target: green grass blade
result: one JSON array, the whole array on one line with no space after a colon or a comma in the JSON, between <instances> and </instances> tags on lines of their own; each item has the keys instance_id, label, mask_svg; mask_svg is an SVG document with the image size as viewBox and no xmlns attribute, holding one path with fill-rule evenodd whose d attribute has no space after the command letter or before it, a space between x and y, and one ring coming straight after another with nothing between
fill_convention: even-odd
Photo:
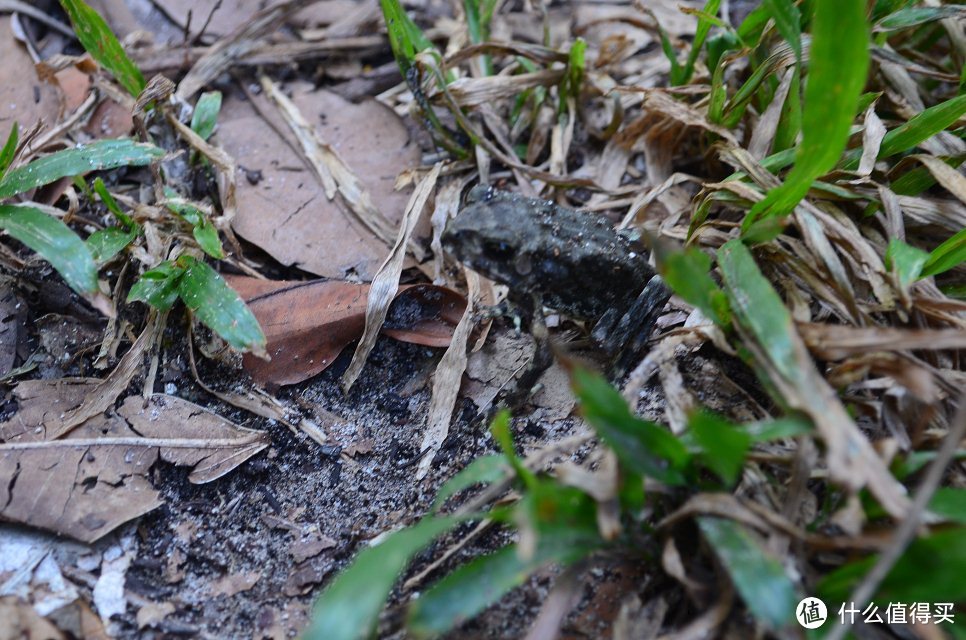
<instances>
[{"instance_id":1,"label":"green grass blade","mask_svg":"<svg viewBox=\"0 0 966 640\"><path fill-rule=\"evenodd\" d=\"M510 471L510 466L502 455L494 454L478 457L453 477L446 481L439 490L430 511L437 511L445 502L448 498L476 484L488 484L496 482L507 476Z\"/></svg>"},{"instance_id":2,"label":"green grass blade","mask_svg":"<svg viewBox=\"0 0 966 640\"><path fill-rule=\"evenodd\" d=\"M95 294L99 292L96 266L89 250L81 238L60 220L47 214L40 210L29 206L0 205L0 227L49 262L58 272L72 289L81 294Z\"/></svg>"},{"instance_id":3,"label":"green grass blade","mask_svg":"<svg viewBox=\"0 0 966 640\"><path fill-rule=\"evenodd\" d=\"M755 618L773 630L777 630L794 625L795 607L798 601L795 589L778 560L771 556L745 527L731 520L712 517L701 517L697 519L700 530L729 574L736 589Z\"/></svg>"},{"instance_id":4,"label":"green grass blade","mask_svg":"<svg viewBox=\"0 0 966 640\"><path fill-rule=\"evenodd\" d=\"M222 259L226 256L218 234L217 230L207 217L202 216L200 223L193 227L193 236L201 249L208 255L216 259Z\"/></svg>"},{"instance_id":5,"label":"green grass blade","mask_svg":"<svg viewBox=\"0 0 966 640\"><path fill-rule=\"evenodd\" d=\"M13 125L6 141L0 153L0 180L2 180L3 176L13 160L16 150L19 138L19 127L16 120Z\"/></svg>"},{"instance_id":6,"label":"green grass blade","mask_svg":"<svg viewBox=\"0 0 966 640\"><path fill-rule=\"evenodd\" d=\"M713 25L712 20L702 16L699 18L691 48L685 63L681 80L681 84L689 82L693 74L694 66L701 51L710 30ZM705 5L701 13L710 16L715 16L719 9L721 0L708 0Z\"/></svg>"},{"instance_id":7,"label":"green grass blade","mask_svg":"<svg viewBox=\"0 0 966 640\"><path fill-rule=\"evenodd\" d=\"M949 100L929 108L921 112L902 125L888 132L883 138L878 158L886 158L909 150L936 134L948 128L966 113L966 94Z\"/></svg>"},{"instance_id":8,"label":"green grass blade","mask_svg":"<svg viewBox=\"0 0 966 640\"><path fill-rule=\"evenodd\" d=\"M143 166L164 156L164 151L152 145L124 139L116 140L100 140L85 146L79 146L54 153L12 170L7 173L0 182L0 198L6 198L55 181L63 177L78 175L91 171L108 169L124 166Z\"/></svg>"},{"instance_id":9,"label":"green grass blade","mask_svg":"<svg viewBox=\"0 0 966 640\"><path fill-rule=\"evenodd\" d=\"M541 532L536 551L530 558L522 558L517 546L513 545L486 556L479 557L453 571L415 601L410 610L407 628L417 638L434 637L475 616L511 589L524 583L531 574L550 563L566 566L587 556L599 546L600 539L592 529L581 538L576 531L562 526L550 531Z\"/></svg>"},{"instance_id":10,"label":"green grass blade","mask_svg":"<svg viewBox=\"0 0 966 640\"><path fill-rule=\"evenodd\" d=\"M366 548L358 554L352 564L337 577L326 589L316 603L313 622L303 636L303 640L361 640L372 637L378 619L378 615L397 577L414 554L437 537L457 524L460 520L455 517L443 518L425 518L416 525L393 533L376 546Z\"/></svg>"},{"instance_id":11,"label":"green grass blade","mask_svg":"<svg viewBox=\"0 0 966 640\"><path fill-rule=\"evenodd\" d=\"M718 250L718 262L734 320L752 334L758 344L762 346L775 366L786 379L793 381L800 379L800 372L791 336L794 330L790 313L772 286L759 269L747 247L738 238L728 242Z\"/></svg>"},{"instance_id":12,"label":"green grass blade","mask_svg":"<svg viewBox=\"0 0 966 640\"><path fill-rule=\"evenodd\" d=\"M137 223L123 212L113 196L111 195L102 179L99 177L93 181L93 188L101 200L112 214L127 227L132 227Z\"/></svg>"},{"instance_id":13,"label":"green grass blade","mask_svg":"<svg viewBox=\"0 0 966 640\"><path fill-rule=\"evenodd\" d=\"M962 229L931 252L922 268L922 277L927 277L943 273L966 261L966 229Z\"/></svg>"},{"instance_id":14,"label":"green grass blade","mask_svg":"<svg viewBox=\"0 0 966 640\"><path fill-rule=\"evenodd\" d=\"M206 140L213 134L222 103L222 93L218 91L202 93L197 102L195 108L190 125L192 130L199 135L202 139Z\"/></svg>"},{"instance_id":15,"label":"green grass blade","mask_svg":"<svg viewBox=\"0 0 966 640\"><path fill-rule=\"evenodd\" d=\"M266 339L255 317L239 296L212 267L201 261L189 256L181 256L176 263L186 270L178 282L178 290L179 296L200 321L210 328L236 350L243 352L251 351L257 355L265 354Z\"/></svg>"},{"instance_id":16,"label":"green grass blade","mask_svg":"<svg viewBox=\"0 0 966 640\"><path fill-rule=\"evenodd\" d=\"M951 17L963 17L966 8L959 6L940 6L936 7L911 7L899 10L887 16L878 22L875 27L875 31L888 31L904 29L926 23Z\"/></svg>"},{"instance_id":17,"label":"green grass blade","mask_svg":"<svg viewBox=\"0 0 966 640\"><path fill-rule=\"evenodd\" d=\"M683 444L672 434L658 425L640 418L632 414L627 404L616 390L599 376L578 368L572 374L572 385L579 400L584 417L611 448L626 467L636 472L659 480L667 484L677 485L686 484L692 458Z\"/></svg>"},{"instance_id":18,"label":"green grass blade","mask_svg":"<svg viewBox=\"0 0 966 640\"><path fill-rule=\"evenodd\" d=\"M796 5L790 0L764 0L763 4L768 10L779 32L792 48L799 64L801 63L802 54L800 25L801 21L801 15Z\"/></svg>"},{"instance_id":19,"label":"green grass blade","mask_svg":"<svg viewBox=\"0 0 966 640\"><path fill-rule=\"evenodd\" d=\"M743 231L747 232L751 225L759 219L788 214L806 194L814 180L834 167L844 151L861 93L865 85L869 62L868 31L865 16L865 3L861 0L816 0L812 31L812 42L802 121L803 140L797 151L795 165L782 185L771 191L751 209L743 224Z\"/></svg>"},{"instance_id":20,"label":"green grass blade","mask_svg":"<svg viewBox=\"0 0 966 640\"><path fill-rule=\"evenodd\" d=\"M144 88L145 84L143 76L138 68L131 60L103 18L82 0L59 0L68 15L79 40L87 52L100 64L111 73L120 84L133 96L138 96Z\"/></svg>"}]
</instances>

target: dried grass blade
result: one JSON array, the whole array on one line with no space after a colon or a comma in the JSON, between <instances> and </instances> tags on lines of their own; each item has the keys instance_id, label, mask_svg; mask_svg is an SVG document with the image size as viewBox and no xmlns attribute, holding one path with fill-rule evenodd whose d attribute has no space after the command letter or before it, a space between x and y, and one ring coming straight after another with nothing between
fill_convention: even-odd
<instances>
[{"instance_id":1,"label":"dried grass blade","mask_svg":"<svg viewBox=\"0 0 966 640\"><path fill-rule=\"evenodd\" d=\"M447 436L452 413L455 406L462 377L467 365L467 343L474 324L475 302L479 295L480 285L480 276L466 268L465 272L468 288L466 309L455 330L450 344L436 368L426 427L420 448L422 456L416 472L416 481L424 479L431 468L436 454Z\"/></svg>"},{"instance_id":2,"label":"dried grass blade","mask_svg":"<svg viewBox=\"0 0 966 640\"><path fill-rule=\"evenodd\" d=\"M409 242L419 218L435 188L442 167L442 163L437 163L425 178L418 184L411 197L402 221L395 244L374 278L369 292L364 333L357 346L350 363L341 381L343 389L347 392L360 374L367 358L373 347L385 320L389 306L398 289L400 277L406 254L405 248Z\"/></svg>"}]
</instances>

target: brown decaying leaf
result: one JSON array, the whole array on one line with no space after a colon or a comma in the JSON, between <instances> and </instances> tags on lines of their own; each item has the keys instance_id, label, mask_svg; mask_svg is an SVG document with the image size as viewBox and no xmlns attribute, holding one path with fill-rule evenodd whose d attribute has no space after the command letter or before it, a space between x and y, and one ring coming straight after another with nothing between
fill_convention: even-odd
<instances>
[{"instance_id":1,"label":"brown decaying leaf","mask_svg":"<svg viewBox=\"0 0 966 640\"><path fill-rule=\"evenodd\" d=\"M21 136L39 122L44 122L48 127L57 121L61 112L61 97L56 87L38 78L33 61L25 49L14 37L11 27L11 19L3 15L0 19L0 59L3 63L0 67L0 145L5 142L15 121L19 124Z\"/></svg>"},{"instance_id":2,"label":"brown decaying leaf","mask_svg":"<svg viewBox=\"0 0 966 640\"><path fill-rule=\"evenodd\" d=\"M829 360L837 360L853 355L872 352L888 352L912 350L929 350L966 349L966 329L903 329L887 327L855 327L818 323L798 324L798 329L810 350L819 358Z\"/></svg>"},{"instance_id":3,"label":"brown decaying leaf","mask_svg":"<svg viewBox=\"0 0 966 640\"><path fill-rule=\"evenodd\" d=\"M45 440L44 435L50 421L58 423L65 408L79 404L97 389L97 381L92 379L28 380L14 389L21 407L9 421L0 424L0 518L41 528L91 543L122 524L157 507L162 503L146 474L159 457L171 463L194 467L188 479L194 483L208 482L222 476L268 445L268 440L264 433L243 429L191 403L172 396L155 395L145 408L140 397L130 396L114 414L93 416L61 440Z\"/></svg>"},{"instance_id":4,"label":"brown decaying leaf","mask_svg":"<svg viewBox=\"0 0 966 640\"><path fill-rule=\"evenodd\" d=\"M0 600L0 638L13 640L17 638L45 640L61 640L66 637L53 625L37 613L30 603L13 596L2 596Z\"/></svg>"},{"instance_id":5,"label":"brown decaying leaf","mask_svg":"<svg viewBox=\"0 0 966 640\"><path fill-rule=\"evenodd\" d=\"M365 313L370 285L337 281L278 282L230 275L227 280L246 301L265 332L271 362L245 355L244 366L259 385L284 385L295 384L318 374L330 365L347 345L361 336L365 325ZM465 307L465 300L452 290L431 285L404 285L393 301L400 312L399 322L383 328L382 333L403 341L435 347L447 346Z\"/></svg>"},{"instance_id":6,"label":"brown decaying leaf","mask_svg":"<svg viewBox=\"0 0 966 640\"><path fill-rule=\"evenodd\" d=\"M361 225L346 209L341 199L329 200L310 163L302 156L298 141L269 99L262 95L245 102L229 98L225 102L215 139L238 161L238 212L231 225L238 234L260 247L284 265L292 265L321 277L371 279L386 254L387 245ZM352 105L334 93L314 90L306 83L293 85L291 101L321 139L325 140L360 180L374 207L395 227L400 221L410 194L393 190L397 174L420 164L420 153L399 118L387 107L371 100ZM429 236L429 220L417 226L417 238Z\"/></svg>"},{"instance_id":7,"label":"brown decaying leaf","mask_svg":"<svg viewBox=\"0 0 966 640\"><path fill-rule=\"evenodd\" d=\"M229 573L214 581L209 586L209 596L214 598L221 596L230 597L238 593L251 589L261 577L262 571L248 571L250 572Z\"/></svg>"}]
</instances>

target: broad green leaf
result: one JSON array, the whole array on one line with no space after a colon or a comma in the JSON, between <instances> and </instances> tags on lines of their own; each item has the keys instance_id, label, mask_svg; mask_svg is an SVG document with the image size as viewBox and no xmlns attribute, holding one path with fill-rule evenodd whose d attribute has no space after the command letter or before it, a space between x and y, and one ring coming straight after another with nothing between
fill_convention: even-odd
<instances>
[{"instance_id":1,"label":"broad green leaf","mask_svg":"<svg viewBox=\"0 0 966 640\"><path fill-rule=\"evenodd\" d=\"M509 474L510 468L504 457L496 454L482 456L474 460L456 475L445 482L439 490L431 508L432 512L438 510L448 498L476 484L487 484L499 481Z\"/></svg>"},{"instance_id":2,"label":"broad green leaf","mask_svg":"<svg viewBox=\"0 0 966 640\"><path fill-rule=\"evenodd\" d=\"M96 231L87 238L86 243L92 257L97 264L102 265L116 255L137 238L138 232L137 228L110 227Z\"/></svg>"},{"instance_id":3,"label":"broad green leaf","mask_svg":"<svg viewBox=\"0 0 966 640\"><path fill-rule=\"evenodd\" d=\"M697 522L702 533L730 576L735 587L753 616L772 630L779 630L794 625L795 607L798 601L795 588L785 573L780 562L770 555L749 531L734 521L713 517L698 517Z\"/></svg>"},{"instance_id":4,"label":"broad green leaf","mask_svg":"<svg viewBox=\"0 0 966 640\"><path fill-rule=\"evenodd\" d=\"M608 446L612 448L622 463L634 471L669 484L679 485L687 482L691 458L684 445L674 436L662 427L633 415L627 404L616 390L601 377L583 369L578 368L573 371L571 383L580 402L583 415Z\"/></svg>"},{"instance_id":5,"label":"broad green leaf","mask_svg":"<svg viewBox=\"0 0 966 640\"><path fill-rule=\"evenodd\" d=\"M258 355L265 354L266 339L255 317L241 298L214 269L204 262L190 256L181 256L176 263L186 270L178 282L179 296L200 321L210 328L236 350L244 352L250 351Z\"/></svg>"},{"instance_id":6,"label":"broad green leaf","mask_svg":"<svg viewBox=\"0 0 966 640\"><path fill-rule=\"evenodd\" d=\"M95 294L99 292L96 264L82 239L60 220L33 207L16 205L0 205L0 227L49 262L60 274L68 285L77 292L83 294Z\"/></svg>"},{"instance_id":7,"label":"broad green leaf","mask_svg":"<svg viewBox=\"0 0 966 640\"><path fill-rule=\"evenodd\" d=\"M903 603L926 602L966 602L966 582L963 578L966 573L966 527L953 527L913 541L893 567L881 584L874 598L878 601ZM876 561L876 555L844 566L825 576L818 585L819 595L827 602L846 602L861 579L866 575Z\"/></svg>"},{"instance_id":8,"label":"broad green leaf","mask_svg":"<svg viewBox=\"0 0 966 640\"><path fill-rule=\"evenodd\" d=\"M100 140L87 145L81 145L45 156L30 163L7 172L0 182L0 198L6 198L55 181L66 176L74 176L92 171L108 169L124 166L144 166L164 156L164 151L152 145L125 139Z\"/></svg>"},{"instance_id":9,"label":"broad green leaf","mask_svg":"<svg viewBox=\"0 0 966 640\"><path fill-rule=\"evenodd\" d=\"M799 379L799 369L791 336L794 330L790 313L767 279L763 276L749 250L737 238L728 242L718 250L718 262L734 320L753 334L754 339L764 348L768 356L784 378L793 381Z\"/></svg>"},{"instance_id":10,"label":"broad green leaf","mask_svg":"<svg viewBox=\"0 0 966 640\"><path fill-rule=\"evenodd\" d=\"M705 411L698 411L690 416L688 423L689 431L703 451L701 461L728 485L733 485L740 475L745 456L752 443L751 436L737 428L729 422L721 417Z\"/></svg>"},{"instance_id":11,"label":"broad green leaf","mask_svg":"<svg viewBox=\"0 0 966 640\"><path fill-rule=\"evenodd\" d=\"M942 517L948 521L960 524L966 524L966 488L956 487L941 487L936 490L929 504L928 510Z\"/></svg>"},{"instance_id":12,"label":"broad green leaf","mask_svg":"<svg viewBox=\"0 0 966 640\"><path fill-rule=\"evenodd\" d=\"M0 180L13 160L19 139L19 126L15 120L11 129L7 139L0 153Z\"/></svg>"},{"instance_id":13,"label":"broad green leaf","mask_svg":"<svg viewBox=\"0 0 966 640\"><path fill-rule=\"evenodd\" d=\"M315 604L313 621L302 640L362 640L373 635L378 619L378 615L398 576L414 554L461 521L456 517L439 518L425 518L414 526L392 533L377 545L362 550L349 567L342 572L325 590Z\"/></svg>"},{"instance_id":14,"label":"broad green leaf","mask_svg":"<svg viewBox=\"0 0 966 640\"><path fill-rule=\"evenodd\" d=\"M199 135L202 139L207 140L213 133L216 125L222 102L222 95L220 91L202 93L197 102L195 108L190 125L192 130Z\"/></svg>"},{"instance_id":15,"label":"broad green leaf","mask_svg":"<svg viewBox=\"0 0 966 640\"><path fill-rule=\"evenodd\" d=\"M922 276L926 277L936 275L949 270L966 261L966 228L964 228L930 252L929 256L922 269Z\"/></svg>"},{"instance_id":16,"label":"broad green leaf","mask_svg":"<svg viewBox=\"0 0 966 640\"><path fill-rule=\"evenodd\" d=\"M93 185L94 190L108 209L120 221L127 227L131 227L135 225L134 221L122 211L114 198L107 189L105 184L102 179L99 177L94 180Z\"/></svg>"},{"instance_id":17,"label":"broad green leaf","mask_svg":"<svg viewBox=\"0 0 966 640\"><path fill-rule=\"evenodd\" d=\"M203 251L210 256L216 259L223 259L226 255L224 251L216 229L206 217L202 217L201 224L195 225L193 229L193 236Z\"/></svg>"},{"instance_id":18,"label":"broad green leaf","mask_svg":"<svg viewBox=\"0 0 966 640\"><path fill-rule=\"evenodd\" d=\"M131 60L103 18L82 0L60 0L60 4L68 15L77 36L84 48L95 60L112 74L115 78L132 96L137 97L144 88L145 82L143 76L138 68Z\"/></svg>"},{"instance_id":19,"label":"broad green leaf","mask_svg":"<svg viewBox=\"0 0 966 640\"><path fill-rule=\"evenodd\" d=\"M895 269L899 279L899 283L903 290L907 289L914 281L918 279L929 256L927 252L907 244L896 238L891 238L885 257L885 266L889 269Z\"/></svg>"},{"instance_id":20,"label":"broad green leaf","mask_svg":"<svg viewBox=\"0 0 966 640\"><path fill-rule=\"evenodd\" d=\"M800 65L802 55L800 26L801 22L801 15L795 3L790 0L764 0L763 4L768 10L779 32L792 48Z\"/></svg>"},{"instance_id":21,"label":"broad green leaf","mask_svg":"<svg viewBox=\"0 0 966 640\"><path fill-rule=\"evenodd\" d=\"M963 17L966 10L960 6L938 6L936 7L911 7L899 10L884 18L876 24L875 29L885 31L904 29L926 23L950 17Z\"/></svg>"},{"instance_id":22,"label":"broad green leaf","mask_svg":"<svg viewBox=\"0 0 966 640\"><path fill-rule=\"evenodd\" d=\"M178 299L178 283L186 270L170 261L164 261L154 268L144 273L138 281L132 287L127 298L128 302L139 301L150 305L162 311L169 310Z\"/></svg>"},{"instance_id":23,"label":"broad green leaf","mask_svg":"<svg viewBox=\"0 0 966 640\"><path fill-rule=\"evenodd\" d=\"M807 193L814 180L834 167L845 149L859 98L865 85L869 62L868 29L865 18L865 2L861 0L816 0L812 29L812 41L802 117L802 141L796 152L795 164L782 185L770 191L763 200L756 203L743 222L742 231L747 232L758 219L788 214Z\"/></svg>"},{"instance_id":24,"label":"broad green leaf","mask_svg":"<svg viewBox=\"0 0 966 640\"><path fill-rule=\"evenodd\" d=\"M408 631L416 637L434 637L475 616L510 590L524 583L531 574L550 563L565 566L584 558L601 545L594 529L578 531L559 528L541 534L534 554L529 558L522 558L518 545L509 546L489 555L476 558L446 576L413 603L408 616Z\"/></svg>"},{"instance_id":25,"label":"broad green leaf","mask_svg":"<svg viewBox=\"0 0 966 640\"><path fill-rule=\"evenodd\" d=\"M662 275L670 287L687 302L699 308L704 315L720 327L727 328L730 324L730 313L725 295L710 276L711 260L709 256L699 249L693 247L681 252L676 252L664 255L658 250L659 265Z\"/></svg>"}]
</instances>

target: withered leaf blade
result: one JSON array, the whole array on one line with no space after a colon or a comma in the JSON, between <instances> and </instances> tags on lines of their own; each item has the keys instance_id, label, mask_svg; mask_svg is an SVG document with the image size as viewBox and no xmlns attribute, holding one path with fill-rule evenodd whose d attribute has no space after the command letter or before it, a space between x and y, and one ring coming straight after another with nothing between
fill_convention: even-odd
<instances>
[{"instance_id":1,"label":"withered leaf blade","mask_svg":"<svg viewBox=\"0 0 966 640\"><path fill-rule=\"evenodd\" d=\"M344 348L363 334L365 313L370 285L326 280L302 282L286 281L270 281L236 276L229 279L230 284L245 300L263 328L271 361L245 356L244 367L258 384L276 386L296 384L316 375L332 364ZM383 333L401 341L433 347L446 347L465 308L465 299L453 290L432 285L411 285L401 287L390 309Z\"/></svg>"},{"instance_id":2,"label":"withered leaf blade","mask_svg":"<svg viewBox=\"0 0 966 640\"><path fill-rule=\"evenodd\" d=\"M15 390L21 409L0 428L0 518L52 531L90 544L123 523L143 515L163 503L147 476L159 456L175 464L195 466L188 479L199 484L220 477L268 445L268 435L244 429L191 403L172 396L155 395L145 409L139 396L126 399L118 414L93 416L61 440L45 440L45 434L58 423L65 409L79 405L99 381L91 379L35 380L22 383Z\"/></svg>"}]
</instances>

